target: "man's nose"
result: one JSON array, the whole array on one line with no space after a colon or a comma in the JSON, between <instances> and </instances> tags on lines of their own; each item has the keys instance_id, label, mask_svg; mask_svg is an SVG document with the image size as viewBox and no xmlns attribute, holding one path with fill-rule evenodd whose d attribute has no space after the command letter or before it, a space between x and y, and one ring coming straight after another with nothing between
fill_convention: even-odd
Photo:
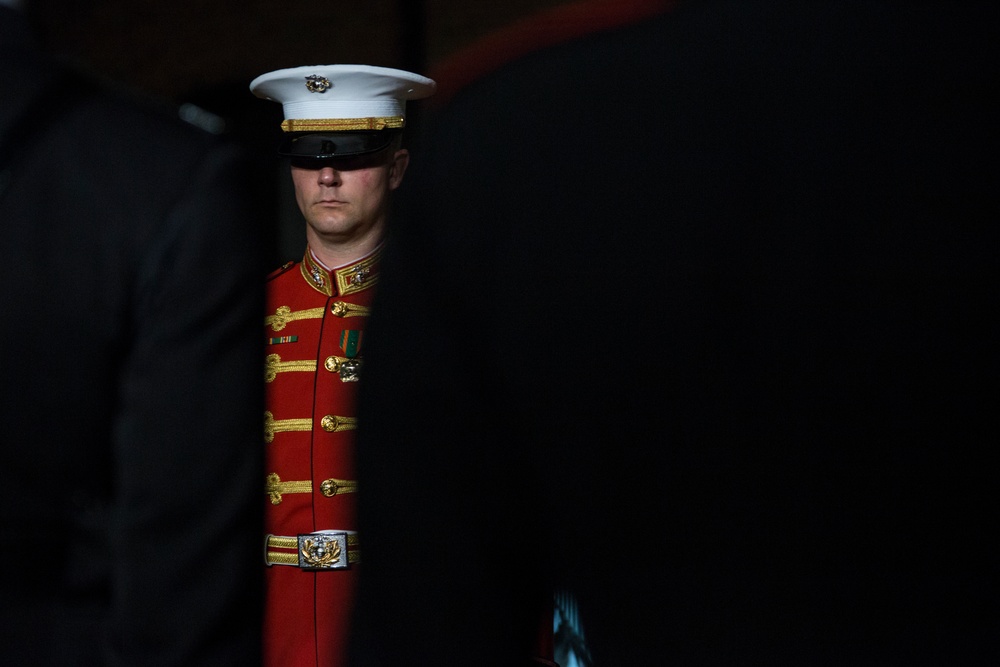
<instances>
[{"instance_id":1,"label":"man's nose","mask_svg":"<svg viewBox=\"0 0 1000 667\"><path fill-rule=\"evenodd\" d=\"M319 182L324 185L331 186L338 186L342 180L339 171L330 166L325 166L319 170Z\"/></svg>"}]
</instances>

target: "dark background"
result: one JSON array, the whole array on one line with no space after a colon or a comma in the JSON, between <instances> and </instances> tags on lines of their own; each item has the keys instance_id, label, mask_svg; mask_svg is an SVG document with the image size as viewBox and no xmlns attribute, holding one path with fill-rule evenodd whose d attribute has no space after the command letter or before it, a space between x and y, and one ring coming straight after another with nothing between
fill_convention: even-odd
<instances>
[{"instance_id":1,"label":"dark background","mask_svg":"<svg viewBox=\"0 0 1000 667\"><path fill-rule=\"evenodd\" d=\"M501 3L452 0L184 0L168 3L128 0L79 0L73 3L40 0L39 21L52 48L74 56L117 79L125 80L154 93L178 99L206 89L246 83L261 73L275 69L310 64L355 63L423 70L491 31L546 8L566 4L568 0L505 0Z\"/></svg>"},{"instance_id":2,"label":"dark background","mask_svg":"<svg viewBox=\"0 0 1000 667\"><path fill-rule=\"evenodd\" d=\"M206 121L209 126L247 143L260 162L248 165L248 178L260 179L274 212L275 236L267 261L269 269L289 259L299 259L304 245L304 226L293 200L286 166L274 153L282 118L280 105L259 100L249 92L248 85L257 75L277 69L312 64L356 63L401 68L427 75L443 62L490 33L557 6L569 4L566 0L505 0L499 3L455 0L182 0L171 2L139 0L27 0L33 20L48 50L99 76L119 82L156 101L179 105L192 104L215 115ZM410 105L410 126L420 128L420 105Z\"/></svg>"}]
</instances>

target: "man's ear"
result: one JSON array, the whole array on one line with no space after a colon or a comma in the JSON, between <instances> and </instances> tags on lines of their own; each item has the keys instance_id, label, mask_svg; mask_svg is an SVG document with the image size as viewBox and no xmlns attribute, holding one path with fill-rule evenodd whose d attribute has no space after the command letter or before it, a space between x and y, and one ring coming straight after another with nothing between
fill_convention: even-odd
<instances>
[{"instance_id":1,"label":"man's ear","mask_svg":"<svg viewBox=\"0 0 1000 667\"><path fill-rule=\"evenodd\" d=\"M409 162L409 152L405 149L400 149L395 151L390 163L389 180L389 190L396 190L401 184Z\"/></svg>"}]
</instances>

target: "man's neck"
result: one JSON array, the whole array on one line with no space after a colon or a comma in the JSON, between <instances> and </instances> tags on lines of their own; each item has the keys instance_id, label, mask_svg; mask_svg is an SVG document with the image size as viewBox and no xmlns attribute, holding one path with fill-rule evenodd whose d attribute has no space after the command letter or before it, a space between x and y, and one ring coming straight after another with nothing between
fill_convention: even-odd
<instances>
[{"instance_id":1,"label":"man's neck","mask_svg":"<svg viewBox=\"0 0 1000 667\"><path fill-rule=\"evenodd\" d=\"M366 256L375 250L382 243L382 236L381 229L373 229L367 234L358 238L353 238L348 241L332 240L315 233L311 228L307 228L306 238L309 246L315 258L322 264L328 268L333 269L350 264Z\"/></svg>"},{"instance_id":2,"label":"man's neck","mask_svg":"<svg viewBox=\"0 0 1000 667\"><path fill-rule=\"evenodd\" d=\"M376 237L359 242L346 244L337 244L323 243L321 239L308 238L309 248L316 260L329 269L335 269L352 263L368 255L378 248L381 242L381 238Z\"/></svg>"}]
</instances>

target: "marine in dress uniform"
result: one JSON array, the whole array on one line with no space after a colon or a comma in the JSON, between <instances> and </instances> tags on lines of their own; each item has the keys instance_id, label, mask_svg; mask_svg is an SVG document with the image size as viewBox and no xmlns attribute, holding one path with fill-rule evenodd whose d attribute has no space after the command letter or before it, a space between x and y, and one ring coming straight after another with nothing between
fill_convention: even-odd
<instances>
[{"instance_id":1,"label":"marine in dress uniform","mask_svg":"<svg viewBox=\"0 0 1000 667\"><path fill-rule=\"evenodd\" d=\"M263 552L267 569L264 632L265 666L342 665L346 661L347 640L360 560L360 542L356 527L356 482L353 447L356 426L355 393L362 370L363 335L378 278L380 244L339 267L323 263L317 248L308 247L301 262L287 264L268 277L266 289L265 350L266 409L264 417L266 533ZM436 86L432 80L405 71L359 65L290 68L260 76L250 86L255 95L283 103L285 137L279 152L310 169L346 169L396 147L405 121L405 100L429 96Z\"/></svg>"}]
</instances>

